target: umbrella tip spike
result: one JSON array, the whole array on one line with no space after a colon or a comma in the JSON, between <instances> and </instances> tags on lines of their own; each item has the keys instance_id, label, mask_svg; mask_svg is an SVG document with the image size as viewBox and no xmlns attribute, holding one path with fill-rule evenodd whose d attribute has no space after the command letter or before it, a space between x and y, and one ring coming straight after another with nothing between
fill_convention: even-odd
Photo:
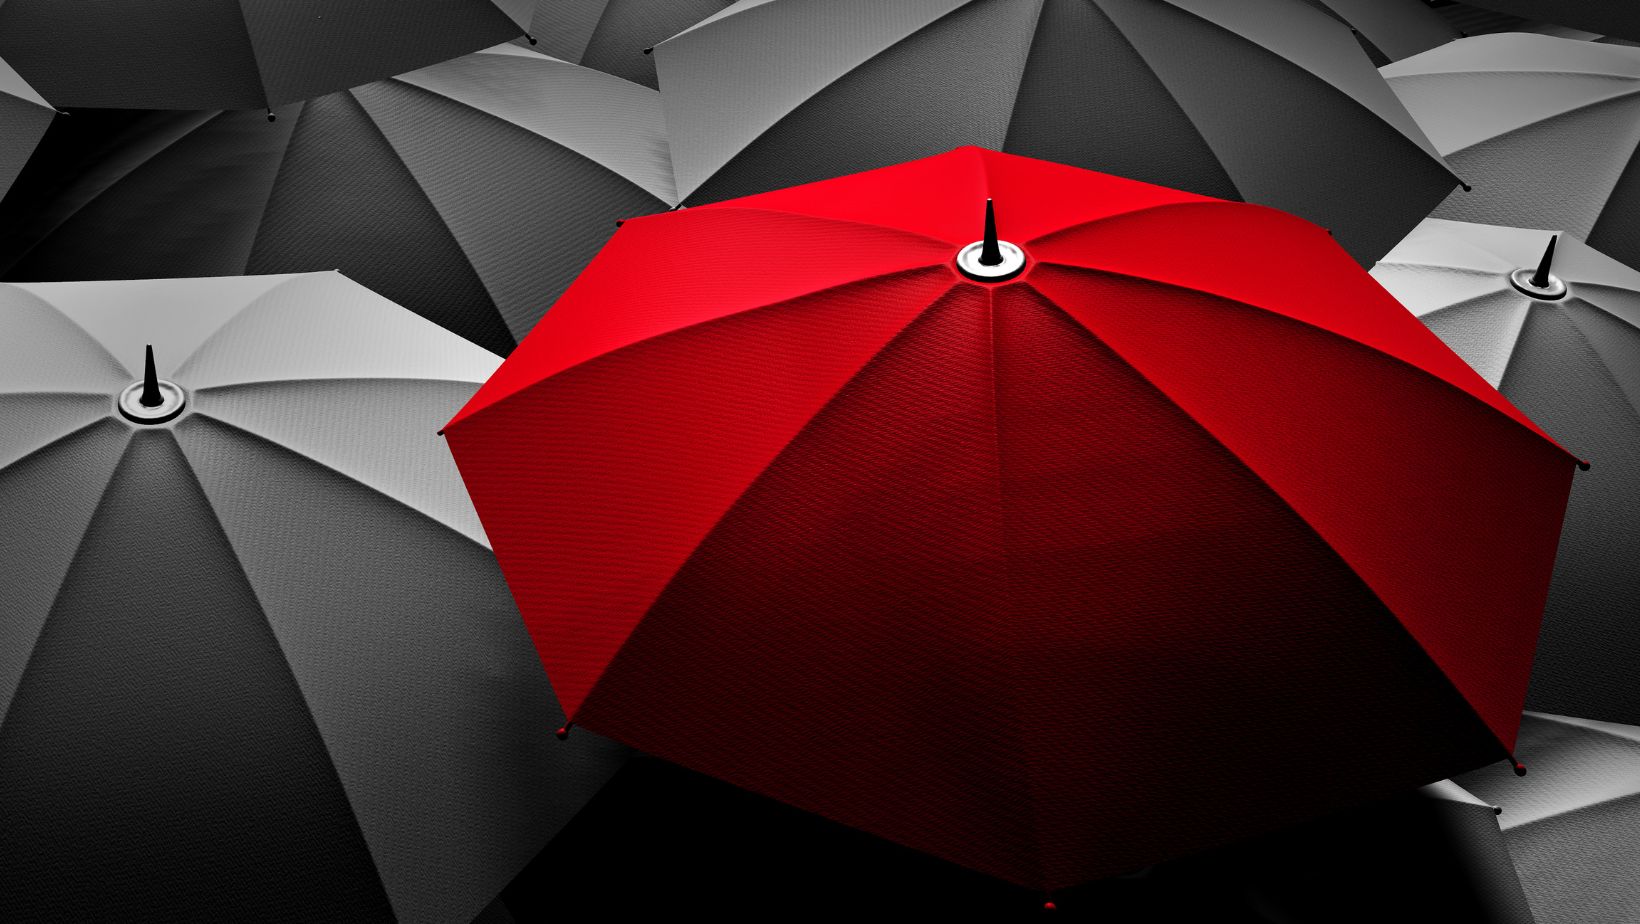
<instances>
[{"instance_id":1,"label":"umbrella tip spike","mask_svg":"<svg viewBox=\"0 0 1640 924\"><path fill-rule=\"evenodd\" d=\"M1558 234L1551 237L1531 280L1532 285L1541 288L1549 287L1550 282L1553 258L1558 238Z\"/></svg>"},{"instance_id":2,"label":"umbrella tip spike","mask_svg":"<svg viewBox=\"0 0 1640 924\"><path fill-rule=\"evenodd\" d=\"M652 47L647 47L642 49L642 53L646 55L652 55L654 48Z\"/></svg>"},{"instance_id":3,"label":"umbrella tip spike","mask_svg":"<svg viewBox=\"0 0 1640 924\"><path fill-rule=\"evenodd\" d=\"M1510 759L1514 774L1518 777L1524 777L1527 773L1527 769L1525 765L1512 757Z\"/></svg>"},{"instance_id":4,"label":"umbrella tip spike","mask_svg":"<svg viewBox=\"0 0 1640 924\"><path fill-rule=\"evenodd\" d=\"M981 253L978 259L979 263L986 266L995 266L1001 263L1003 259L999 244L999 237L996 227L994 207L992 198L987 198L985 208L983 243Z\"/></svg>"},{"instance_id":5,"label":"umbrella tip spike","mask_svg":"<svg viewBox=\"0 0 1640 924\"><path fill-rule=\"evenodd\" d=\"M1473 187L1469 184L1460 180L1459 183L1460 188L1465 192L1473 192Z\"/></svg>"},{"instance_id":6,"label":"umbrella tip spike","mask_svg":"<svg viewBox=\"0 0 1640 924\"><path fill-rule=\"evenodd\" d=\"M272 109L268 108L266 112L266 120L271 123L276 121L277 117Z\"/></svg>"},{"instance_id":7,"label":"umbrella tip spike","mask_svg":"<svg viewBox=\"0 0 1640 924\"><path fill-rule=\"evenodd\" d=\"M554 733L556 738L561 741L567 740L574 723L568 723L556 729Z\"/></svg>"},{"instance_id":8,"label":"umbrella tip spike","mask_svg":"<svg viewBox=\"0 0 1640 924\"><path fill-rule=\"evenodd\" d=\"M1057 910L1057 905L1051 898L1051 896L1046 896L1041 906L1042 912L1053 912Z\"/></svg>"},{"instance_id":9,"label":"umbrella tip spike","mask_svg":"<svg viewBox=\"0 0 1640 924\"><path fill-rule=\"evenodd\" d=\"M533 46L537 44L537 40L532 34L528 32L524 32L523 35L527 40L529 44Z\"/></svg>"},{"instance_id":10,"label":"umbrella tip spike","mask_svg":"<svg viewBox=\"0 0 1640 924\"><path fill-rule=\"evenodd\" d=\"M1577 468L1581 471L1589 471L1592 466L1592 462L1588 460L1580 460L1577 461Z\"/></svg>"}]
</instances>

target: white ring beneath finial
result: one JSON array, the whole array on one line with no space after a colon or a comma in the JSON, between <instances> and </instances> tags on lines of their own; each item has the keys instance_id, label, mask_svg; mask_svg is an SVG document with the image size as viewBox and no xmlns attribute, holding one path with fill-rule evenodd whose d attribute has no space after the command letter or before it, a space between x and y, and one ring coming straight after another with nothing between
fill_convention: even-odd
<instances>
[{"instance_id":1,"label":"white ring beneath finial","mask_svg":"<svg viewBox=\"0 0 1640 924\"><path fill-rule=\"evenodd\" d=\"M133 422L152 425L166 422L175 418L183 411L186 404L186 394L180 386L165 380L160 380L157 384L161 399L159 404L152 407L145 406L140 402L145 383L139 381L131 384L119 394L116 405L122 415Z\"/></svg>"},{"instance_id":2,"label":"white ring beneath finial","mask_svg":"<svg viewBox=\"0 0 1640 924\"><path fill-rule=\"evenodd\" d=\"M1521 268L1510 273L1510 283L1520 292L1531 297L1544 300L1556 300L1565 296L1568 290L1563 280L1551 273L1548 276L1548 284L1542 288L1531 283L1536 271L1532 268Z\"/></svg>"},{"instance_id":3,"label":"white ring beneath finial","mask_svg":"<svg viewBox=\"0 0 1640 924\"><path fill-rule=\"evenodd\" d=\"M980 256L984 247L984 241L977 241L962 248L957 255L956 262L960 271L971 278L992 282L1005 280L1018 274L1024 269L1026 261L1025 255L1021 248L1007 241L999 241L998 246L1001 256L1001 261L994 265L986 265L980 262Z\"/></svg>"}]
</instances>

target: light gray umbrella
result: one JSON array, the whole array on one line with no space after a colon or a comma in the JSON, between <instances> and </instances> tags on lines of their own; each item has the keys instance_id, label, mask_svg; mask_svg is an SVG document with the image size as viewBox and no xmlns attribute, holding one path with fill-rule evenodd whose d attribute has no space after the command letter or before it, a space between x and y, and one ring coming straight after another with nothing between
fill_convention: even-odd
<instances>
[{"instance_id":1,"label":"light gray umbrella","mask_svg":"<svg viewBox=\"0 0 1640 924\"><path fill-rule=\"evenodd\" d=\"M336 273L203 279L0 286L0 646L0 920L306 920L468 922L618 768L622 752L592 735L554 741L561 713L437 430L500 361Z\"/></svg>"},{"instance_id":2,"label":"light gray umbrella","mask_svg":"<svg viewBox=\"0 0 1640 924\"><path fill-rule=\"evenodd\" d=\"M654 88L658 86L650 49L657 43L693 25L732 4L735 0L535 0L531 37L537 41L536 50L556 58L593 68ZM526 38L518 38L514 44L526 42Z\"/></svg>"},{"instance_id":3,"label":"light gray umbrella","mask_svg":"<svg viewBox=\"0 0 1640 924\"><path fill-rule=\"evenodd\" d=\"M1459 31L1438 14L1423 0L1307 0L1310 4L1331 14L1353 28L1375 63L1381 64L1416 54L1460 37Z\"/></svg>"},{"instance_id":4,"label":"light gray umbrella","mask_svg":"<svg viewBox=\"0 0 1640 924\"><path fill-rule=\"evenodd\" d=\"M1452 194L1434 213L1435 217L1508 226L1563 229L1622 262L1640 266L1640 170L1634 165L1640 141L1640 49L1532 34L1503 33L1460 40L1382 68L1385 77L1451 164L1474 186L1473 192Z\"/></svg>"},{"instance_id":5,"label":"light gray umbrella","mask_svg":"<svg viewBox=\"0 0 1640 924\"><path fill-rule=\"evenodd\" d=\"M1640 273L1594 250L1571 235L1429 219L1371 272L1378 280L1491 383L1562 444L1594 464L1575 478L1527 701L1534 708L1630 722L1640 721L1640 619L1640 571L1634 557L1640 546ZM1555 242L1546 267L1543 262L1551 241Z\"/></svg>"},{"instance_id":6,"label":"light gray umbrella","mask_svg":"<svg viewBox=\"0 0 1640 924\"><path fill-rule=\"evenodd\" d=\"M674 203L661 111L656 91L505 44L450 62L281 109L279 121L268 125L258 113L157 113L145 118L81 168L65 172L59 190L44 203L0 223L0 277L13 281L56 281L342 270L350 277L496 353L508 353L625 218L665 210Z\"/></svg>"},{"instance_id":7,"label":"light gray umbrella","mask_svg":"<svg viewBox=\"0 0 1640 924\"><path fill-rule=\"evenodd\" d=\"M7 191L49 126L55 110L4 61L0 58L0 198L4 198Z\"/></svg>"},{"instance_id":8,"label":"light gray umbrella","mask_svg":"<svg viewBox=\"0 0 1640 924\"><path fill-rule=\"evenodd\" d=\"M1487 767L1462 776L1455 781L1474 794L1501 807L1500 825L1534 915L1541 924L1626 924L1640 919L1640 728L1556 715L1527 713L1522 721L1517 755L1531 767L1527 776L1518 779L1504 766Z\"/></svg>"},{"instance_id":9,"label":"light gray umbrella","mask_svg":"<svg viewBox=\"0 0 1640 924\"><path fill-rule=\"evenodd\" d=\"M223 109L271 107L341 90L465 54L526 33L533 0L146 0L140 3L43 0L0 0L0 52L39 90L59 106L150 109Z\"/></svg>"},{"instance_id":10,"label":"light gray umbrella","mask_svg":"<svg viewBox=\"0 0 1640 924\"><path fill-rule=\"evenodd\" d=\"M1558 24L1629 39L1640 39L1640 5L1631 0L1463 0L1466 4L1532 20Z\"/></svg>"},{"instance_id":11,"label":"light gray umbrella","mask_svg":"<svg viewBox=\"0 0 1640 924\"><path fill-rule=\"evenodd\" d=\"M680 194L691 205L911 160L970 144L1053 160L1203 194L1276 206L1327 227L1359 259L1369 264L1389 249L1458 183L1369 61L1346 26L1300 0L1046 0L743 0L654 49Z\"/></svg>"}]
</instances>

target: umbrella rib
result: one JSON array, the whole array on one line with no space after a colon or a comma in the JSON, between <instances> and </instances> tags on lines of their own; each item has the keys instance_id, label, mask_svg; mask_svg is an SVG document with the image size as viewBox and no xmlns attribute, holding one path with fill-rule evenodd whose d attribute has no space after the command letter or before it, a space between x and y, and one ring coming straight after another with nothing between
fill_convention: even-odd
<instances>
[{"instance_id":1,"label":"umbrella rib","mask_svg":"<svg viewBox=\"0 0 1640 924\"><path fill-rule=\"evenodd\" d=\"M362 376L331 376L287 377L238 381L198 388L194 392L199 395L229 392L240 389L276 386L287 384L340 383L443 383L477 385L482 383L461 380L413 376L384 376L366 375Z\"/></svg>"},{"instance_id":2,"label":"umbrella rib","mask_svg":"<svg viewBox=\"0 0 1640 924\"><path fill-rule=\"evenodd\" d=\"M1640 331L1640 323L1591 300L1579 296L1577 300L1604 315L1618 321L1631 328ZM1580 288L1586 287L1630 295L1640 294L1640 290L1581 280L1576 281Z\"/></svg>"},{"instance_id":3,"label":"umbrella rib","mask_svg":"<svg viewBox=\"0 0 1640 924\"><path fill-rule=\"evenodd\" d=\"M285 134L284 144L280 151L277 165L272 181L267 184L267 192L261 203L250 245L245 252L243 271L248 273L251 259L256 252L264 231L273 197L279 186L279 179L284 170L296 132L307 112L307 107L304 103L294 116L294 123Z\"/></svg>"},{"instance_id":4,"label":"umbrella rib","mask_svg":"<svg viewBox=\"0 0 1640 924\"><path fill-rule=\"evenodd\" d=\"M98 425L106 419L106 411L94 419L53 437L11 460L0 465L0 475L4 475L8 471L15 466L49 450L56 445Z\"/></svg>"},{"instance_id":5,"label":"umbrella rib","mask_svg":"<svg viewBox=\"0 0 1640 924\"><path fill-rule=\"evenodd\" d=\"M179 380L189 375L191 363L224 335L225 331L232 326L234 322L248 311L260 305L278 291L311 274L291 274L230 313L216 327L194 350L177 365L175 375Z\"/></svg>"},{"instance_id":6,"label":"umbrella rib","mask_svg":"<svg viewBox=\"0 0 1640 924\"><path fill-rule=\"evenodd\" d=\"M638 619L639 624L647 615L648 611L671 587L679 575L699 553L700 549L723 522L742 502L749 491L762 480L814 420L835 404L866 369L870 368L877 359L889 351L910 326L931 308L941 302L963 284L954 282L908 318L904 325L891 337L824 401L815 410L771 455L768 462L757 475L748 480L702 532L690 551L643 606L644 616ZM581 699L581 709L592 699L597 689L635 633L636 623L606 660L605 667ZM567 719L574 721L574 715L566 715Z\"/></svg>"},{"instance_id":7,"label":"umbrella rib","mask_svg":"<svg viewBox=\"0 0 1640 924\"><path fill-rule=\"evenodd\" d=\"M1640 87L1616 92L1580 103L1555 112L1542 118L1488 136L1471 143L1443 153L1446 158L1457 155L1510 136L1542 125L1548 122L1601 106L1625 101L1640 95ZM1506 74L1519 73L1513 71L1501 71L1497 74ZM1631 152L1631 158L1635 155Z\"/></svg>"},{"instance_id":8,"label":"umbrella rib","mask_svg":"<svg viewBox=\"0 0 1640 924\"><path fill-rule=\"evenodd\" d=\"M1502 294L1511 294L1514 290L1501 287L1441 305L1420 313L1408 306L1408 310L1420 319L1434 316L1443 313L1472 306L1494 298ZM1475 276L1491 276L1495 274L1474 273Z\"/></svg>"},{"instance_id":9,"label":"umbrella rib","mask_svg":"<svg viewBox=\"0 0 1640 924\"><path fill-rule=\"evenodd\" d=\"M85 550L85 542L109 500L112 486L130 450L129 438L119 458L112 468L83 531L76 543L74 551L52 596L45 615L41 620L22 670L18 674L18 687L30 671L38 650L38 641L43 635L67 584L68 579ZM60 441L97 425L101 420L90 423L37 448L25 456L8 464L5 468L9 468L17 462L43 451ZM3 727L10 709L15 701L16 686L0 710L0 727Z\"/></svg>"},{"instance_id":10,"label":"umbrella rib","mask_svg":"<svg viewBox=\"0 0 1640 924\"><path fill-rule=\"evenodd\" d=\"M485 550L489 550L488 544L472 537L412 504L313 457L239 425L207 412L195 411L196 415L259 444L271 447L311 466L336 475L444 529Z\"/></svg>"},{"instance_id":11,"label":"umbrella rib","mask_svg":"<svg viewBox=\"0 0 1640 924\"><path fill-rule=\"evenodd\" d=\"M1570 458L1578 458L1534 425L1526 423L1462 387L1409 361L1366 343L1301 319L1224 294L1187 285L1108 269L1099 269L1054 261L1051 265L1067 270L1110 275L1209 297L1261 312L1317 332L1339 341L1349 343L1392 361L1463 396L1468 400L1549 442Z\"/></svg>"},{"instance_id":12,"label":"umbrella rib","mask_svg":"<svg viewBox=\"0 0 1640 924\"><path fill-rule=\"evenodd\" d=\"M543 377L529 381L504 394L489 399L481 406L476 408L464 407L444 426L447 432L477 414L487 412L554 377L562 375L587 364L640 347L653 341L679 334L722 320L756 312L781 308L791 303L862 283L878 281L934 269L937 265L928 264L912 266L867 277L849 279L786 297L776 301L744 307L720 316L693 322L633 341L576 361ZM483 394L482 388L474 400Z\"/></svg>"},{"instance_id":13,"label":"umbrella rib","mask_svg":"<svg viewBox=\"0 0 1640 924\"><path fill-rule=\"evenodd\" d=\"M695 210L728 211L750 212L802 218L822 222L865 228L875 231L889 231L915 240L937 244L943 247L958 247L958 243L898 226L791 210L739 204L735 199L696 207Z\"/></svg>"},{"instance_id":14,"label":"umbrella rib","mask_svg":"<svg viewBox=\"0 0 1640 924\"><path fill-rule=\"evenodd\" d=\"M1598 361L1591 364L1605 380L1613 386L1617 392L1626 399L1623 403L1636 422L1640 424L1640 403L1613 373L1605 360L1605 355L1584 329L1574 313L1568 311L1563 313L1572 331L1582 340Z\"/></svg>"},{"instance_id":15,"label":"umbrella rib","mask_svg":"<svg viewBox=\"0 0 1640 924\"><path fill-rule=\"evenodd\" d=\"M246 38L246 46L250 53L261 97L265 105L271 110L272 102L267 88L266 77L256 46L255 38L252 32L244 7L244 0L234 0L234 6Z\"/></svg>"},{"instance_id":16,"label":"umbrella rib","mask_svg":"<svg viewBox=\"0 0 1640 924\"><path fill-rule=\"evenodd\" d=\"M1495 733L1465 692L1457 687L1435 658L1372 584L1359 571L1326 537L1314 522L1303 514L1294 503L1250 463L1223 440L1192 411L1158 383L1128 356L1073 315L1057 305L1052 299L1027 282L1025 286L1045 304L1052 306L1101 343L1129 370L1193 423L1200 432L1223 451L1234 463L1264 486L1294 518L1299 525L1332 552L1380 606L1395 619L1396 623L1452 689L1505 754L1511 753L1509 746Z\"/></svg>"}]
</instances>

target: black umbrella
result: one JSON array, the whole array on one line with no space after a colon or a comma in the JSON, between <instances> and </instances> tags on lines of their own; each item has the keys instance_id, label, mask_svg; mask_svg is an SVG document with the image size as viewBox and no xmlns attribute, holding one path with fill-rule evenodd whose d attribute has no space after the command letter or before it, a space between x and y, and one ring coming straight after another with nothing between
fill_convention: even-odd
<instances>
[{"instance_id":1,"label":"black umbrella","mask_svg":"<svg viewBox=\"0 0 1640 924\"><path fill-rule=\"evenodd\" d=\"M430 68L283 108L275 124L252 112L150 114L90 152L43 152L42 159L66 161L55 183L41 175L31 202L11 204L0 217L0 274L9 281L44 281L318 271L333 268L492 351L508 353L613 232L619 218L668 209L673 199L658 93L643 87L506 44Z\"/></svg>"},{"instance_id":2,"label":"black umbrella","mask_svg":"<svg viewBox=\"0 0 1640 924\"><path fill-rule=\"evenodd\" d=\"M55 112L54 108L37 94L4 60L0 60L0 198L4 198L9 188L47 129Z\"/></svg>"},{"instance_id":3,"label":"black umbrella","mask_svg":"<svg viewBox=\"0 0 1640 924\"><path fill-rule=\"evenodd\" d=\"M1053 160L1204 194L1276 206L1328 227L1358 259L1370 264L1406 233L1459 183L1387 86L1344 24L1298 0L1060 0L827 0L747 0L655 47L680 196L692 205L901 162L970 144Z\"/></svg>"},{"instance_id":4,"label":"black umbrella","mask_svg":"<svg viewBox=\"0 0 1640 924\"><path fill-rule=\"evenodd\" d=\"M1329 13L1354 29L1364 48L1378 65L1413 55L1460 37L1460 32L1421 0L1306 0L1309 4Z\"/></svg>"},{"instance_id":5,"label":"black umbrella","mask_svg":"<svg viewBox=\"0 0 1640 924\"><path fill-rule=\"evenodd\" d=\"M1628 39L1640 39L1640 4L1630 0L1465 0L1465 4L1524 18L1569 26L1601 34L1608 34Z\"/></svg>"},{"instance_id":6,"label":"black umbrella","mask_svg":"<svg viewBox=\"0 0 1640 924\"><path fill-rule=\"evenodd\" d=\"M43 0L0 1L0 52L36 87L59 106L172 109L262 108L314 97L435 63L511 39L527 30L532 0L148 0L140 3Z\"/></svg>"},{"instance_id":7,"label":"black umbrella","mask_svg":"<svg viewBox=\"0 0 1640 924\"><path fill-rule=\"evenodd\" d=\"M0 921L469 921L619 767L622 750L591 735L554 741L561 713L437 430L500 360L334 273L283 276L0 286L0 658Z\"/></svg>"},{"instance_id":8,"label":"black umbrella","mask_svg":"<svg viewBox=\"0 0 1640 924\"><path fill-rule=\"evenodd\" d=\"M658 85L650 49L659 42L733 4L734 0L536 0L531 35L538 43L537 50L557 58L599 70L654 88ZM514 43L528 41L522 37Z\"/></svg>"}]
</instances>

